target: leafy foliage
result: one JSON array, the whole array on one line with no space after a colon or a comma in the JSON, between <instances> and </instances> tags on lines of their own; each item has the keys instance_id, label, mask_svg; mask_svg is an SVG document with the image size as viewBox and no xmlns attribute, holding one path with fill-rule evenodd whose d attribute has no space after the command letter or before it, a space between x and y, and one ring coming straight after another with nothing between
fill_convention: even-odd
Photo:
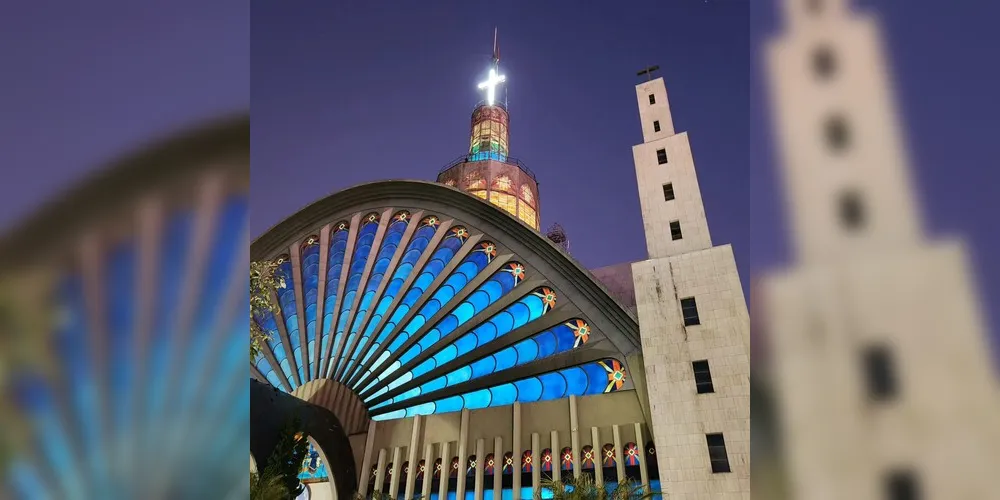
<instances>
[{"instance_id":1,"label":"leafy foliage","mask_svg":"<svg viewBox=\"0 0 1000 500\"><path fill-rule=\"evenodd\" d=\"M284 485L281 477L274 468L270 466L259 473L250 473L250 489L249 500L286 500L289 496L288 491Z\"/></svg>"},{"instance_id":2,"label":"leafy foliage","mask_svg":"<svg viewBox=\"0 0 1000 500\"><path fill-rule=\"evenodd\" d=\"M590 475L584 474L576 478L570 478L564 481L542 480L541 488L551 490L553 500L646 500L663 494L654 491L644 492L641 484L630 481L622 481L609 493L604 486L598 486ZM536 494L536 500L541 498L539 490Z\"/></svg>"},{"instance_id":3,"label":"leafy foliage","mask_svg":"<svg viewBox=\"0 0 1000 500\"><path fill-rule=\"evenodd\" d=\"M261 262L251 261L250 266L250 323L251 327L250 352L250 362L254 362L260 354L263 343L271 337L258 323L255 318L268 312L277 313L277 304L271 300L271 295L286 286L284 278L276 273L278 264L274 262Z\"/></svg>"},{"instance_id":4,"label":"leafy foliage","mask_svg":"<svg viewBox=\"0 0 1000 500\"><path fill-rule=\"evenodd\" d=\"M287 424L269 459L266 467L258 474L250 473L250 500L291 500L298 497L304 489L299 480L298 476L305 458L308 451L308 441L304 433L300 431L301 423L297 418Z\"/></svg>"}]
</instances>

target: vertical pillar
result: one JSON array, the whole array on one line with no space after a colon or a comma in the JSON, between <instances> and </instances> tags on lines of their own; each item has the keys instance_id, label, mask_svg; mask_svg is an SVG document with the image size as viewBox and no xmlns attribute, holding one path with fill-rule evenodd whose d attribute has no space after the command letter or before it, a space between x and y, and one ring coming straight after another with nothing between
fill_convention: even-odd
<instances>
[{"instance_id":1,"label":"vertical pillar","mask_svg":"<svg viewBox=\"0 0 1000 500\"><path fill-rule=\"evenodd\" d=\"M620 434L620 427L616 423L613 427L613 444L615 448L616 468L619 483L625 481L624 456L623 447Z\"/></svg>"},{"instance_id":2,"label":"vertical pillar","mask_svg":"<svg viewBox=\"0 0 1000 500\"><path fill-rule=\"evenodd\" d=\"M358 491L362 497L366 497L370 493L367 489L371 472L371 464L373 451L376 426L376 421L372 420L369 424L362 464L359 478Z\"/></svg>"},{"instance_id":3,"label":"vertical pillar","mask_svg":"<svg viewBox=\"0 0 1000 500\"><path fill-rule=\"evenodd\" d=\"M513 416L512 455L513 462L512 479L512 500L521 500L521 406L519 402L515 402L512 407Z\"/></svg>"},{"instance_id":4,"label":"vertical pillar","mask_svg":"<svg viewBox=\"0 0 1000 500\"><path fill-rule=\"evenodd\" d=\"M439 500L447 500L448 486L448 482L450 471L450 442L444 442L441 446L442 469L440 474L439 495Z\"/></svg>"},{"instance_id":5,"label":"vertical pillar","mask_svg":"<svg viewBox=\"0 0 1000 500\"><path fill-rule=\"evenodd\" d=\"M386 459L386 449L380 449L379 452L375 477L374 492L378 493L382 492L385 475Z\"/></svg>"},{"instance_id":6,"label":"vertical pillar","mask_svg":"<svg viewBox=\"0 0 1000 500\"><path fill-rule=\"evenodd\" d=\"M603 453L602 446L599 435L599 430L596 426L591 428L592 441L592 445L595 456L595 484L598 486L604 486L603 473Z\"/></svg>"},{"instance_id":7,"label":"vertical pillar","mask_svg":"<svg viewBox=\"0 0 1000 500\"><path fill-rule=\"evenodd\" d=\"M483 500L484 492L485 445L485 440L481 438L476 441L476 461L474 499L477 500Z\"/></svg>"},{"instance_id":8,"label":"vertical pillar","mask_svg":"<svg viewBox=\"0 0 1000 500\"><path fill-rule=\"evenodd\" d=\"M502 472L504 452L502 442L502 438L498 436L494 441L494 455L493 500L501 500L502 496Z\"/></svg>"},{"instance_id":9,"label":"vertical pillar","mask_svg":"<svg viewBox=\"0 0 1000 500\"><path fill-rule=\"evenodd\" d=\"M433 479L434 464L433 449L433 444L427 443L424 448L424 460L425 466L423 484L422 482L421 498L424 500L430 500L431 491L431 487Z\"/></svg>"},{"instance_id":10,"label":"vertical pillar","mask_svg":"<svg viewBox=\"0 0 1000 500\"><path fill-rule=\"evenodd\" d=\"M542 462L541 458L540 437L538 433L532 433L531 436L532 464L532 489L533 495L538 493L540 491L541 467Z\"/></svg>"},{"instance_id":11,"label":"vertical pillar","mask_svg":"<svg viewBox=\"0 0 1000 500\"><path fill-rule=\"evenodd\" d=\"M647 465L648 456L646 450L640 423L638 421L634 424L637 447L640 451L639 461L640 475L644 493L649 491L649 475Z\"/></svg>"},{"instance_id":12,"label":"vertical pillar","mask_svg":"<svg viewBox=\"0 0 1000 500\"><path fill-rule=\"evenodd\" d=\"M418 451L420 443L420 436L422 432L421 426L423 415L418 415L414 417L412 424L411 436L407 459L410 470L407 474L404 490L404 500L411 500L414 496L415 481L418 470Z\"/></svg>"},{"instance_id":13,"label":"vertical pillar","mask_svg":"<svg viewBox=\"0 0 1000 500\"><path fill-rule=\"evenodd\" d=\"M468 459L468 445L467 445L469 426L469 415L470 413L468 409L462 409L461 416L460 433L458 446L459 468L457 475L456 500L464 500L465 497Z\"/></svg>"},{"instance_id":14,"label":"vertical pillar","mask_svg":"<svg viewBox=\"0 0 1000 500\"><path fill-rule=\"evenodd\" d=\"M578 425L578 411L577 396L573 395L569 397L570 411L571 441L571 446L573 457L573 474L574 478L579 478L581 469L581 452L580 439Z\"/></svg>"},{"instance_id":15,"label":"vertical pillar","mask_svg":"<svg viewBox=\"0 0 1000 500\"><path fill-rule=\"evenodd\" d=\"M393 449L392 462L392 467L390 479L390 488L388 493L391 498L396 498L398 494L399 480L402 469L402 451L400 447L396 447Z\"/></svg>"},{"instance_id":16,"label":"vertical pillar","mask_svg":"<svg viewBox=\"0 0 1000 500\"><path fill-rule=\"evenodd\" d=\"M553 480L557 482L561 481L561 477L562 455L558 437L558 431L553 430L551 433L551 447L554 461L552 475Z\"/></svg>"}]
</instances>

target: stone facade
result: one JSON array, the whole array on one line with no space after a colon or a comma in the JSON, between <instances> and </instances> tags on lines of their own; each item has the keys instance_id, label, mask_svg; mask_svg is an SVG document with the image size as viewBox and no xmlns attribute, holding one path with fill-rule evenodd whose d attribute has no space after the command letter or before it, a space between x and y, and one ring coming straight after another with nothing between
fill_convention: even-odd
<instances>
[{"instance_id":1,"label":"stone facade","mask_svg":"<svg viewBox=\"0 0 1000 500\"><path fill-rule=\"evenodd\" d=\"M687 133L674 134L665 86L661 78L638 85L636 91L645 142L633 147L649 259L631 265L648 388L652 428L659 450L659 470L664 493L673 499L750 499L750 372L749 317L732 249L730 245L712 246ZM714 472L709 453L708 436L721 433L730 472ZM697 393L693 363L707 360L714 392ZM697 312L697 324L689 317L686 322L680 301L693 297ZM672 227L671 223L680 224L680 234ZM664 187L670 184L670 197Z\"/></svg>"}]
</instances>

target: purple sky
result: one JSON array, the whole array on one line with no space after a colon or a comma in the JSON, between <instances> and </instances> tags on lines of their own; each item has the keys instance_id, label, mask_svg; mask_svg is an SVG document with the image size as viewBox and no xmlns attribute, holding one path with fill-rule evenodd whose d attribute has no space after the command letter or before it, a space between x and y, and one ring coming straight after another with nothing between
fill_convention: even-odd
<instances>
[{"instance_id":1,"label":"purple sky","mask_svg":"<svg viewBox=\"0 0 1000 500\"><path fill-rule=\"evenodd\" d=\"M621 2L516 2L517 6L471 1L400 2L254 1L248 13L245 1L172 1L172 8L115 0L78 6L50 0L15 3L0 16L0 156L6 179L0 183L0 230L77 179L129 148L205 118L246 107L253 100L252 229L256 235L315 199L360 182L389 178L433 179L439 167L466 151L470 113L489 58L492 26L499 25L504 69L508 77L512 127L511 152L536 172L541 183L543 225L559 222L568 230L576 257L589 268L642 258L644 249L630 148L641 139L633 90L637 68L659 63L669 91L677 130L689 131L714 241L733 243L744 280L785 257L781 210L753 45L775 25L769 2L740 0L660 0ZM992 62L1000 34L992 25L1000 6L980 1L899 0L871 2L882 15L917 180L931 233L962 233L970 243L990 316L1000 318L1000 262L985 257L1000 254L1000 239L994 230L996 168L997 67Z\"/></svg>"}]
</instances>

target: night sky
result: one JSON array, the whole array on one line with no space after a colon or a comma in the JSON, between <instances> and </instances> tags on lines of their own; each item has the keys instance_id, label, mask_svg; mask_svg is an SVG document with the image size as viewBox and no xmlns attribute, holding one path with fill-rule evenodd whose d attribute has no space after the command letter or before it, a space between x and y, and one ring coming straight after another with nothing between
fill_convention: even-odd
<instances>
[{"instance_id":1,"label":"night sky","mask_svg":"<svg viewBox=\"0 0 1000 500\"><path fill-rule=\"evenodd\" d=\"M573 254L588 268L644 258L644 248L630 147L641 140L634 92L635 72L647 64L659 64L669 91L676 129L689 132L714 243L733 243L744 281L787 257L782 215L755 46L777 23L769 1L673 0L614 2L484 2L433 1L355 2L253 0L250 11L238 0L160 4L101 1L77 7L54 1L14 3L0 18L0 156L7 182L0 182L0 230L5 228L74 181L132 147L210 117L252 105L252 233L258 234L316 199L359 182L395 178L433 179L439 168L466 151L469 117L489 61L493 25L498 25L511 114L511 155L523 160L539 177L543 227L559 221L570 235ZM994 48L1000 43L994 24L1000 5L976 0L866 1L881 13L926 220L931 234L961 234L969 241L990 317L1000 319L1000 261L1000 239L994 229L996 116L1000 116Z\"/></svg>"}]
</instances>

